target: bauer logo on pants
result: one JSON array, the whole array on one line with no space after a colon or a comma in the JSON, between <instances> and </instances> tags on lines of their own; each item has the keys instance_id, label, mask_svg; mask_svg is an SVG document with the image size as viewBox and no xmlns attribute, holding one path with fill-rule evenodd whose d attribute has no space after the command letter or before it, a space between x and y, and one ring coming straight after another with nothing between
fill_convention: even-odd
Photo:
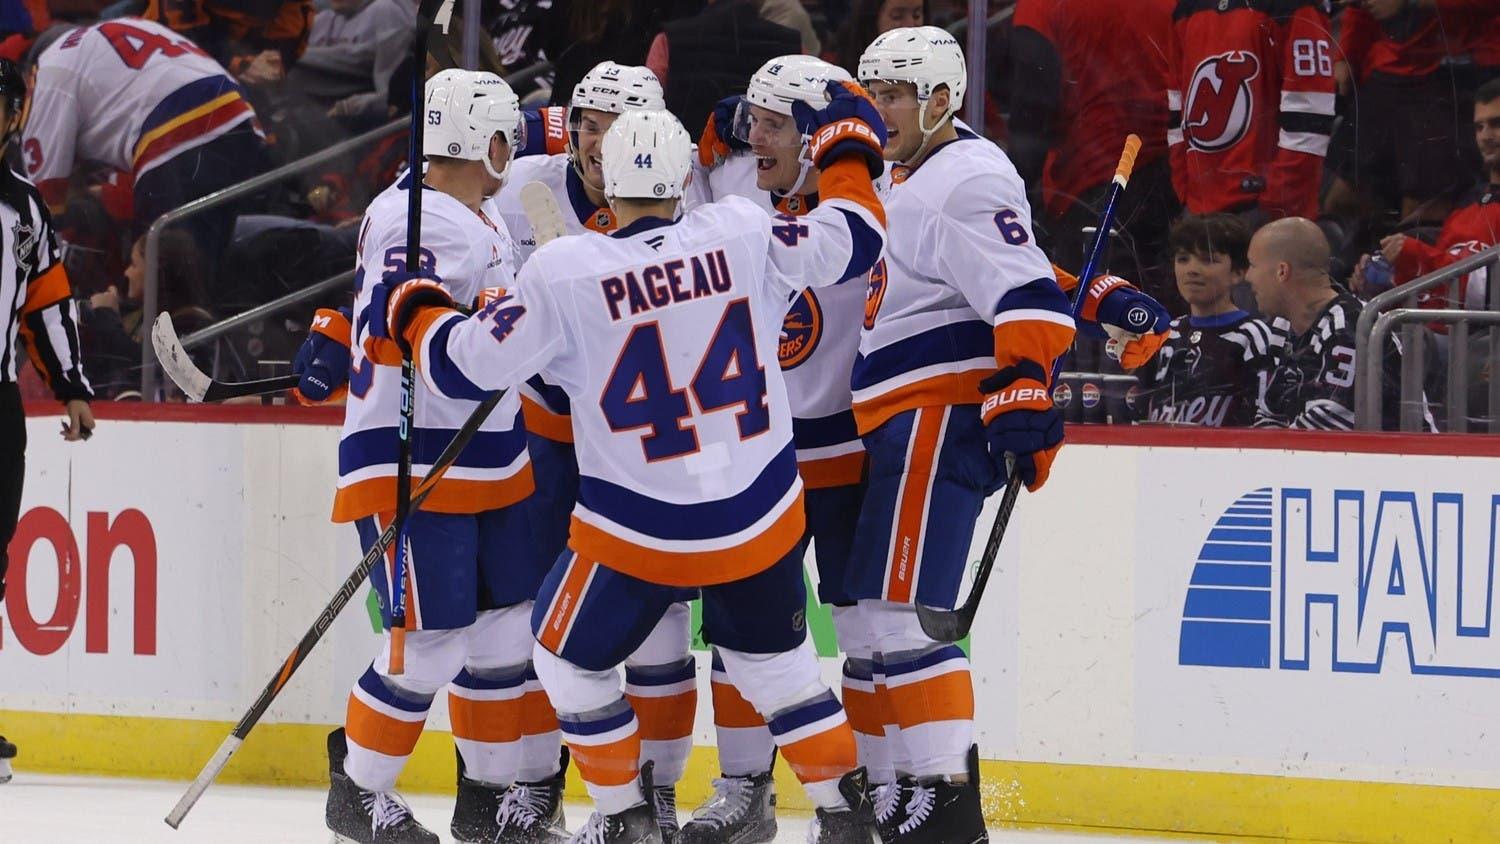
<instances>
[{"instance_id":1,"label":"bauer logo on pants","mask_svg":"<svg viewBox=\"0 0 1500 844\"><path fill-rule=\"evenodd\" d=\"M1311 666L1330 665L1333 672L1500 677L1500 635L1492 613L1500 522L1500 495L1372 489L1266 487L1245 492L1218 516L1201 542L1185 594L1178 652L1179 665L1309 671ZM1331 617L1332 635L1317 626ZM1387 657L1408 663L1391 666Z\"/></svg>"}]
</instances>

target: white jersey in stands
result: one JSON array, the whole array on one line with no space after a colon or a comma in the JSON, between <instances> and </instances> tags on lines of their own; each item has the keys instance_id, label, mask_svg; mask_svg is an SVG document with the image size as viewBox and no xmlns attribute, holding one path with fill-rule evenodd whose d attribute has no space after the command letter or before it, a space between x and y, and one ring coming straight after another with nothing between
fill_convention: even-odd
<instances>
[{"instance_id":1,"label":"white jersey in stands","mask_svg":"<svg viewBox=\"0 0 1500 844\"><path fill-rule=\"evenodd\" d=\"M57 201L77 161L88 161L139 175L185 151L213 139L254 118L254 112L224 68L186 38L154 22L131 18L107 21L74 30L45 49L37 60L36 76L22 143L27 174L51 201Z\"/></svg>"},{"instance_id":2,"label":"white jersey in stands","mask_svg":"<svg viewBox=\"0 0 1500 844\"><path fill-rule=\"evenodd\" d=\"M335 497L334 520L347 521L394 509L397 463L400 373L398 368L375 366L363 352L364 327L356 325L351 350L351 375L340 449L338 490ZM511 285L516 273L516 247L504 227L485 214L477 214L446 193L428 188L423 196L421 238L423 266L440 274L456 302L471 303L484 288ZM483 512L519 501L531 492L532 480L519 413L519 399L512 393L502 400L423 506L425 510L454 513ZM371 203L360 228L354 313L361 314L369 300L369 291L384 273L405 268L409 176L404 175ZM412 477L416 484L472 411L476 402L446 398L418 386L416 395Z\"/></svg>"},{"instance_id":3,"label":"white jersey in stands","mask_svg":"<svg viewBox=\"0 0 1500 844\"><path fill-rule=\"evenodd\" d=\"M811 489L858 483L863 473L864 450L853 419L850 375L858 349L861 317L866 293L866 277L862 275L838 285L805 290L793 300L784 318L778 358L786 384L794 424L797 455L803 479ZM757 158L746 151L732 156L710 170L695 167L694 182L704 185L709 199L739 196L751 200L769 216L781 216L786 223L817 206L817 195L778 196L756 186Z\"/></svg>"},{"instance_id":4,"label":"white jersey in stands","mask_svg":"<svg viewBox=\"0 0 1500 844\"><path fill-rule=\"evenodd\" d=\"M903 176L899 169L884 195L890 238L883 258L870 272L859 352L852 379L855 415L861 432L869 432L898 412L926 406L980 404L979 382L997 368L997 358L1026 358L1050 363L1054 352L1032 352L1040 338L1073 326L1064 298L1056 296L1056 278L1049 260L1031 237L1031 216L1022 179L1002 150L959 125L959 138L934 149L918 168Z\"/></svg>"},{"instance_id":5,"label":"white jersey in stands","mask_svg":"<svg viewBox=\"0 0 1500 844\"><path fill-rule=\"evenodd\" d=\"M440 392L467 397L520 382L538 372L570 397L581 479L568 542L579 555L648 581L684 587L729 582L753 574L791 549L803 534L802 495L783 380L775 365L786 301L813 281L832 282L870 264L883 242L875 215L851 200L832 200L793 224L769 216L749 200L733 197L690 211L676 222L648 217L610 236L592 233L560 239L538 250L523 267L514 289L469 319L444 309L428 309L410 329L422 378Z\"/></svg>"}]
</instances>

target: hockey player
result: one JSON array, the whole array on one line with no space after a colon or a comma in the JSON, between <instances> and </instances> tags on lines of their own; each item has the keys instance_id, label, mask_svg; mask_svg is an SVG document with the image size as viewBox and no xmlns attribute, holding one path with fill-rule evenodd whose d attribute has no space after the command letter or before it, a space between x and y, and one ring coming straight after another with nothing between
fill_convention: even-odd
<instances>
[{"instance_id":1,"label":"hockey player","mask_svg":"<svg viewBox=\"0 0 1500 844\"><path fill-rule=\"evenodd\" d=\"M55 214L63 211L69 179L79 161L103 164L133 176L133 236L138 237L164 212L255 175L267 165L263 136L253 109L229 74L190 40L155 22L123 17L73 29L60 37L50 30L35 49L35 89L23 133L22 152L27 174L36 182ZM230 205L183 222L211 262L228 242L236 211Z\"/></svg>"},{"instance_id":2,"label":"hockey player","mask_svg":"<svg viewBox=\"0 0 1500 844\"><path fill-rule=\"evenodd\" d=\"M1304 218L1287 218L1264 226L1252 237L1248 251L1249 264L1246 274L1261 312L1272 318L1274 363L1262 392L1255 426L1353 431L1355 423L1356 326L1364 303L1329 277L1330 246L1318 225ZM1385 350L1369 349L1369 353L1383 355L1379 364L1384 368L1383 427L1388 430L1399 429L1401 348L1395 337ZM1423 430L1437 430L1423 396L1422 401Z\"/></svg>"},{"instance_id":3,"label":"hockey player","mask_svg":"<svg viewBox=\"0 0 1500 844\"><path fill-rule=\"evenodd\" d=\"M345 728L329 736L330 784L326 821L340 840L359 842L436 842L393 792L395 780L420 735L435 694L452 681L448 708L468 779L499 791L516 777L522 697L530 651L530 605L547 565L534 554L526 511L516 505L532 491L532 480L516 399L499 405L406 528L406 668L399 676L389 671L389 642L351 691ZM515 270L513 247L503 229L483 214L481 204L500 187L520 137L521 119L516 95L494 74L452 70L435 75L426 85L425 179L417 167L373 201L361 225L355 307L368 303L381 275L405 269L408 191L422 188L421 268L443 274L453 296L468 303L485 287L512 282ZM354 344L333 518L356 523L364 544L371 544L394 510L399 378L395 370L378 367ZM418 386L412 444L414 485L474 407L474 402L448 398ZM371 572L385 625L391 625L390 562Z\"/></svg>"},{"instance_id":4,"label":"hockey player","mask_svg":"<svg viewBox=\"0 0 1500 844\"><path fill-rule=\"evenodd\" d=\"M935 27L893 29L877 37L860 59L859 79L869 87L891 134L885 157L898 165L887 199L889 239L884 259L871 273L859 352L852 378L855 417L869 456L869 477L846 585L874 639L874 688L895 720L894 763L903 776L877 800L884 841L987 841L979 798L977 753L972 743L973 696L967 658L958 647L928 638L918 623L914 603L951 608L956 602L976 519L985 496L1005 483L1008 461L1032 492L1042 488L1063 439L1062 421L1048 390L1053 361L1070 346L1075 326L1051 264L1035 243L1024 186L1003 151L954 124L967 81L963 54L953 36ZM1103 319L1147 298L1129 286L1096 280L1086 286L1085 318Z\"/></svg>"},{"instance_id":5,"label":"hockey player","mask_svg":"<svg viewBox=\"0 0 1500 844\"><path fill-rule=\"evenodd\" d=\"M535 123L543 137L529 139L528 149L546 153L517 158L509 185L496 196L497 208L518 242L523 263L537 247L519 189L535 180L551 189L569 234L615 231L617 220L606 199L600 160L602 136L620 115L630 111L663 109L662 88L650 69L605 61L592 68L575 87L567 109L545 108ZM675 785L684 772L691 751L693 722L697 704L696 665L690 653L691 613L687 602L697 595L685 589L655 630L625 662L626 693L638 715L642 738L642 761L652 761L654 774L653 797L665 838L677 832ZM535 376L521 387L522 403L538 490L529 501L538 550L550 561L564 550L580 479L566 391ZM685 198L684 209L694 204Z\"/></svg>"},{"instance_id":6,"label":"hockey player","mask_svg":"<svg viewBox=\"0 0 1500 844\"><path fill-rule=\"evenodd\" d=\"M807 532L816 553L819 601L831 605L840 648L848 654L844 664L843 703L856 738L859 760L877 786L893 780L889 761L883 757L884 717L872 710L870 646L862 631L853 629L853 602L843 591L843 580L862 496L864 453L852 415L849 376L858 347L866 280L859 278L843 284L802 291L784 317L778 357L790 404L799 469L805 488ZM809 139L799 129L791 112L794 101L819 108L828 102L827 82L851 79L847 71L811 56L791 55L771 59L751 77L746 95L721 102L699 141L699 164L707 169L694 174L715 201L733 195L754 201L767 215L791 226L818 205L820 176L808 153ZM714 793L682 828L678 844L767 842L775 839L774 740L764 720L729 681L722 659L715 655L712 674L713 704L721 777L714 780Z\"/></svg>"},{"instance_id":7,"label":"hockey player","mask_svg":"<svg viewBox=\"0 0 1500 844\"><path fill-rule=\"evenodd\" d=\"M678 121L665 112L631 112L618 118L601 145L607 195L623 226L609 237L593 234L562 239L538 251L522 270L516 288L466 320L447 307L452 301L435 281L392 275L385 310L369 317L410 341L424 379L437 388L466 397L520 382L537 371L568 391L582 476L568 544L538 596L536 664L598 811L578 840L593 842L661 842L646 792L650 766L636 766L641 739L634 710L621 691L617 667L656 625L682 587L702 588L706 637L717 644L731 675L771 725L783 753L819 808L814 837L818 841L868 841L874 832L861 771L855 771L854 740L837 700L822 682L807 637L799 542L805 525L789 415L780 371L761 362L773 358L787 300L811 280L833 281L869 269L881 249L881 210L870 181L883 137L869 101L842 88L825 110L800 115L802 129L816 135L811 158L822 170L820 208L793 224L772 219L752 203L732 198L700 208L673 222L689 170L690 144Z\"/></svg>"},{"instance_id":8,"label":"hockey player","mask_svg":"<svg viewBox=\"0 0 1500 844\"><path fill-rule=\"evenodd\" d=\"M1198 217L1188 216L1174 224L1169 234L1178 288L1191 312L1172 321L1169 339L1157 357L1153 373L1145 382L1144 400L1149 421L1183 425L1244 427L1254 423L1262 376L1271 364L1272 331L1265 322L1240 309L1231 298L1231 289L1244 281L1250 230L1234 215L1215 214Z\"/></svg>"}]
</instances>

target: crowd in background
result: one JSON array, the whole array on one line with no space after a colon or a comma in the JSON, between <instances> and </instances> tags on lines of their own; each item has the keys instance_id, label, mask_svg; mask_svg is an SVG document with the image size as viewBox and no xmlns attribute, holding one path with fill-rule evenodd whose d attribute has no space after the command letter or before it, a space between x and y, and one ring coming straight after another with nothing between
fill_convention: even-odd
<instances>
[{"instance_id":1,"label":"crowd in background","mask_svg":"<svg viewBox=\"0 0 1500 844\"><path fill-rule=\"evenodd\" d=\"M1145 141L1117 221L1108 266L1166 303L1184 337L1231 311L1262 318L1245 275L1249 237L1264 224L1290 215L1315 220L1330 250L1327 274L1340 289L1365 298L1500 242L1500 49L1499 0L990 0L983 133L1006 148L1029 190L1037 236L1060 267L1077 272L1126 133ZM0 4L0 52L29 66L74 25L121 21L132 49L186 49L139 20L165 27L219 67L252 112L255 138L225 160L226 176L166 196L143 185L142 167L78 160L53 191L84 322L91 377L103 396L128 396L138 383L143 233L168 200L176 205L397 120L409 109L414 0L3 0ZM864 46L886 29L927 23L962 30L969 6L959 0L484 0L479 66L506 76L541 65L517 87L527 105L565 104L577 79L602 59L649 66L663 82L668 106L690 127L700 126L719 97L737 92L765 58L792 52L815 53L853 72ZM351 264L359 212L405 160L405 138L400 132L222 210L164 242L159 304L190 329L339 273ZM1136 373L1142 400L1119 415L1145 420L1215 424L1150 405L1192 377L1180 355L1166 355ZM251 370L256 359L287 358L298 337L297 313L219 352ZM463 63L462 13L434 46L424 72ZM1484 285L1464 278L1456 291L1434 290L1426 304L1483 300ZM1070 368L1120 375L1103 356L1080 355ZM1225 289L1205 304L1205 274Z\"/></svg>"}]
</instances>

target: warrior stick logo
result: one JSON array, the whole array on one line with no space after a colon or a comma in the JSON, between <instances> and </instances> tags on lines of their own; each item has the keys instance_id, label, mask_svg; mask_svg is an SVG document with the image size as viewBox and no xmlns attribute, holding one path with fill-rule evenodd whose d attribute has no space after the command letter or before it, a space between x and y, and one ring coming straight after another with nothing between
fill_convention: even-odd
<instances>
[{"instance_id":1,"label":"warrior stick logo","mask_svg":"<svg viewBox=\"0 0 1500 844\"><path fill-rule=\"evenodd\" d=\"M1218 152L1233 146L1247 134L1254 111L1254 96L1250 82L1259 76L1260 68L1259 60L1252 52L1235 50L1206 58L1196 67L1187 89L1182 118L1184 135L1193 148L1205 152Z\"/></svg>"},{"instance_id":2,"label":"warrior stick logo","mask_svg":"<svg viewBox=\"0 0 1500 844\"><path fill-rule=\"evenodd\" d=\"M1364 489L1286 488L1258 488L1241 496L1217 519L1200 547L1186 593L1178 654L1180 665L1308 671L1330 665L1333 672L1500 677L1500 641L1493 614L1500 494Z\"/></svg>"}]
</instances>

